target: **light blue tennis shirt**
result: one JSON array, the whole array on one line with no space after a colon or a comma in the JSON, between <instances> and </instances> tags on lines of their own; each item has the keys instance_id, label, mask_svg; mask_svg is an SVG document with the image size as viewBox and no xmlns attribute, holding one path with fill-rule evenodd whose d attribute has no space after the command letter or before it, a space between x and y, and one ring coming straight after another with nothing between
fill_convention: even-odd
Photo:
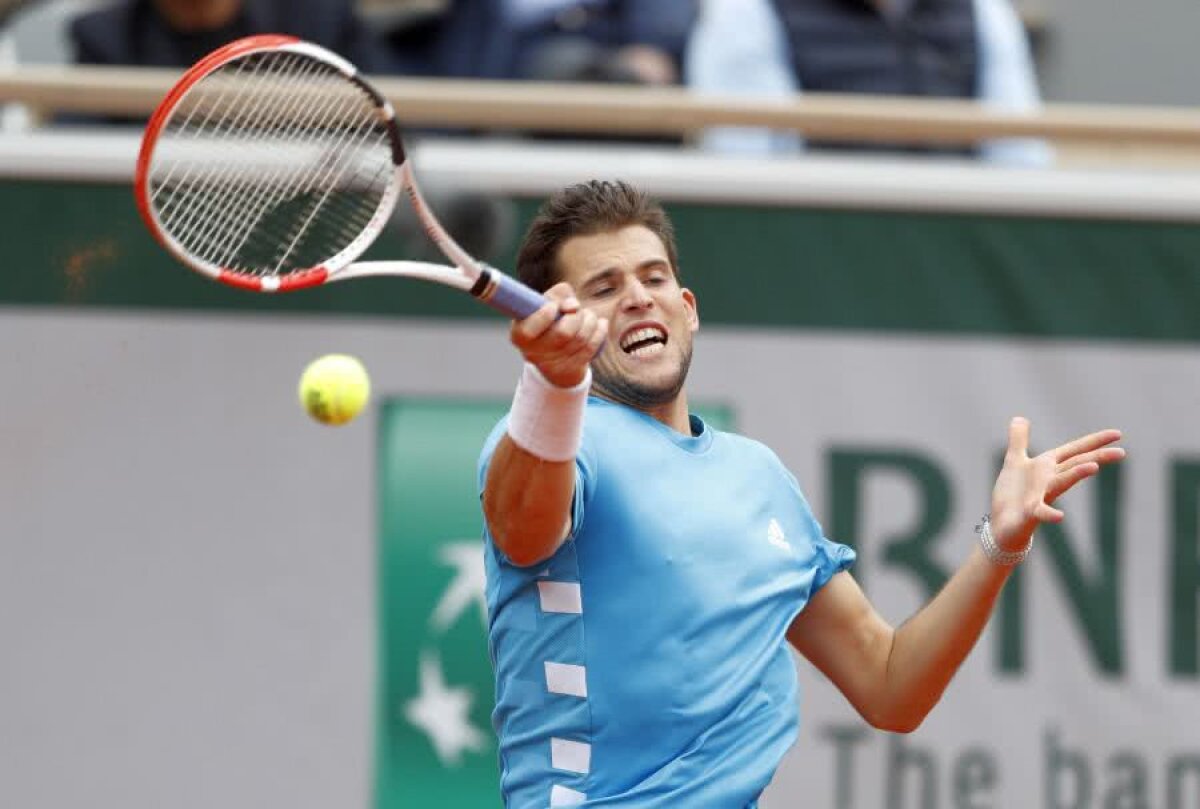
<instances>
[{"instance_id":1,"label":"light blue tennis shirt","mask_svg":"<svg viewBox=\"0 0 1200 809\"><path fill-rule=\"evenodd\" d=\"M525 569L514 565L485 537L490 650L496 675L495 727L499 737L502 792L508 809L542 809L562 806L712 809L752 808L798 732L797 675L784 637L789 624L819 587L854 560L853 550L825 539L793 477L770 449L755 441L713 429L692 415L692 436L682 435L636 410L591 397L586 410L583 446L578 456L572 535L548 561ZM481 492L488 462L506 427L503 420L487 440L478 466Z\"/></svg>"}]
</instances>

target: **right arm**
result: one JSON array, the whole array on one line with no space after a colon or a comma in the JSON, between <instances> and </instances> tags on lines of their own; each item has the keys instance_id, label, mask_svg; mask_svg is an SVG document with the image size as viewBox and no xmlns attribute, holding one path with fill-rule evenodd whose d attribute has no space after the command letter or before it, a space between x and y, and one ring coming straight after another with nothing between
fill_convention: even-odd
<instances>
[{"instance_id":1,"label":"right arm","mask_svg":"<svg viewBox=\"0 0 1200 809\"><path fill-rule=\"evenodd\" d=\"M553 555L571 530L571 508L576 479L574 458L548 460L523 447L506 432L497 445L488 466L482 498L483 511L493 542L514 563L521 566L533 565ZM558 284L545 293L550 302L523 320L513 323L510 340L552 388L565 389L579 386L587 376L588 366L607 335L607 322L582 309L568 284Z\"/></svg>"}]
</instances>

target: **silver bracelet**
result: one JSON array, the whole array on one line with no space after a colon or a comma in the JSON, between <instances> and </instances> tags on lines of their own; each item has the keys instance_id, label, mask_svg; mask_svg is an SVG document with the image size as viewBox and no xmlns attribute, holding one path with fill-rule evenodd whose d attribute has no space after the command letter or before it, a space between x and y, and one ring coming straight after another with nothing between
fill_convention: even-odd
<instances>
[{"instance_id":1,"label":"silver bracelet","mask_svg":"<svg viewBox=\"0 0 1200 809\"><path fill-rule=\"evenodd\" d=\"M997 544L992 534L990 526L990 515L985 514L974 530L979 534L982 547L989 560L1001 566L1014 566L1022 562L1028 554L1032 546L1032 538L1027 546L1019 551L1003 551Z\"/></svg>"}]
</instances>

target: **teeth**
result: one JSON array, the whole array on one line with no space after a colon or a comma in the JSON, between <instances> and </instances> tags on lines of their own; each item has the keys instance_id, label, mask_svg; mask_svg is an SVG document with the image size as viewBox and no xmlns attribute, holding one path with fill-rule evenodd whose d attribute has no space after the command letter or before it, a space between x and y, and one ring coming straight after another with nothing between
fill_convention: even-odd
<instances>
[{"instance_id":1,"label":"teeth","mask_svg":"<svg viewBox=\"0 0 1200 809\"><path fill-rule=\"evenodd\" d=\"M650 343L631 352L629 352L630 356L641 357L659 353L666 349L663 343Z\"/></svg>"},{"instance_id":2,"label":"teeth","mask_svg":"<svg viewBox=\"0 0 1200 809\"><path fill-rule=\"evenodd\" d=\"M622 349L626 349L630 346L638 342L657 337L661 339L665 340L665 335L660 329L653 327L644 327L633 332L625 336L620 343Z\"/></svg>"}]
</instances>

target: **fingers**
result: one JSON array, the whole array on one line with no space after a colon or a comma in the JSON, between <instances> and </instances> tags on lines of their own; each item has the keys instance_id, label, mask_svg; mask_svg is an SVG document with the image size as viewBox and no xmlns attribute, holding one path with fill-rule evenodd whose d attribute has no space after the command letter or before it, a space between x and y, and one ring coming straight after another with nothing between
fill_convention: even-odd
<instances>
[{"instance_id":1,"label":"fingers","mask_svg":"<svg viewBox=\"0 0 1200 809\"><path fill-rule=\"evenodd\" d=\"M555 324L560 315L564 316L578 312L580 305L570 285L565 283L556 284L545 292L547 303L532 314L521 320L514 321L511 334L513 343L522 349L540 337Z\"/></svg>"},{"instance_id":2,"label":"fingers","mask_svg":"<svg viewBox=\"0 0 1200 809\"><path fill-rule=\"evenodd\" d=\"M1118 429L1104 429L1076 439L1055 448L1052 452L1057 462L1062 463L1072 458L1107 446L1121 439L1123 434ZM1010 423L1009 432L1009 452L1027 452L1030 430L1030 422L1022 417L1014 417ZM1118 457L1110 460L1119 460Z\"/></svg>"},{"instance_id":3,"label":"fingers","mask_svg":"<svg viewBox=\"0 0 1200 809\"><path fill-rule=\"evenodd\" d=\"M591 360L598 352L607 336L608 321L581 307L569 284L559 283L545 292L548 302L531 315L512 324L510 335L512 341L527 361L533 363L549 381L562 387L570 387L582 379Z\"/></svg>"},{"instance_id":4,"label":"fingers","mask_svg":"<svg viewBox=\"0 0 1200 809\"><path fill-rule=\"evenodd\" d=\"M1098 473L1100 469L1100 464L1095 462L1089 462L1076 465L1067 470L1058 472L1047 487L1044 499L1046 503L1052 503L1060 496L1081 481Z\"/></svg>"},{"instance_id":5,"label":"fingers","mask_svg":"<svg viewBox=\"0 0 1200 809\"><path fill-rule=\"evenodd\" d=\"M1041 503L1037 508L1034 515L1039 522L1060 523L1064 518L1064 512L1045 503Z\"/></svg>"},{"instance_id":6,"label":"fingers","mask_svg":"<svg viewBox=\"0 0 1200 809\"><path fill-rule=\"evenodd\" d=\"M1082 481L1099 473L1103 466L1120 461L1127 455L1123 447L1109 446L1123 437L1119 430L1107 429L1092 433L1030 458L1028 452L1030 425L1028 419L1017 417L1010 422L1008 448L1004 466L993 493L993 515L1005 510L1020 524L1031 529L1038 522L1061 522L1065 514L1053 506L1055 500Z\"/></svg>"},{"instance_id":7,"label":"fingers","mask_svg":"<svg viewBox=\"0 0 1200 809\"><path fill-rule=\"evenodd\" d=\"M1056 460L1060 463L1080 454L1087 453L1118 441L1122 436L1121 431L1114 429L1107 429L1092 433L1062 445L1053 450Z\"/></svg>"},{"instance_id":8,"label":"fingers","mask_svg":"<svg viewBox=\"0 0 1200 809\"><path fill-rule=\"evenodd\" d=\"M585 310L559 316L557 310L551 310L549 323L542 325L542 309L513 326L513 341L531 363L544 359L564 359L590 344L596 336L600 320L594 313ZM538 322L527 323L536 317Z\"/></svg>"},{"instance_id":9,"label":"fingers","mask_svg":"<svg viewBox=\"0 0 1200 809\"><path fill-rule=\"evenodd\" d=\"M1057 471L1061 473L1081 464L1094 463L1105 465L1122 460L1126 454L1125 449L1118 447L1106 447L1077 455L1059 463Z\"/></svg>"},{"instance_id":10,"label":"fingers","mask_svg":"<svg viewBox=\"0 0 1200 809\"><path fill-rule=\"evenodd\" d=\"M1125 448L1107 446L1121 437L1120 431L1111 429L1096 432L1070 442L1048 452L1058 461L1055 477L1047 489L1046 502L1051 502L1081 481L1098 473L1102 466L1120 461L1126 457Z\"/></svg>"},{"instance_id":11,"label":"fingers","mask_svg":"<svg viewBox=\"0 0 1200 809\"><path fill-rule=\"evenodd\" d=\"M607 337L609 321L605 318L597 318L587 313L590 319L580 331L577 337L572 343L579 346L564 359L572 364L586 365L598 354L602 345Z\"/></svg>"},{"instance_id":12,"label":"fingers","mask_svg":"<svg viewBox=\"0 0 1200 809\"><path fill-rule=\"evenodd\" d=\"M1029 421L1022 417L1015 417L1010 421L1007 453L1011 456L1024 457L1027 452L1030 427Z\"/></svg>"}]
</instances>

